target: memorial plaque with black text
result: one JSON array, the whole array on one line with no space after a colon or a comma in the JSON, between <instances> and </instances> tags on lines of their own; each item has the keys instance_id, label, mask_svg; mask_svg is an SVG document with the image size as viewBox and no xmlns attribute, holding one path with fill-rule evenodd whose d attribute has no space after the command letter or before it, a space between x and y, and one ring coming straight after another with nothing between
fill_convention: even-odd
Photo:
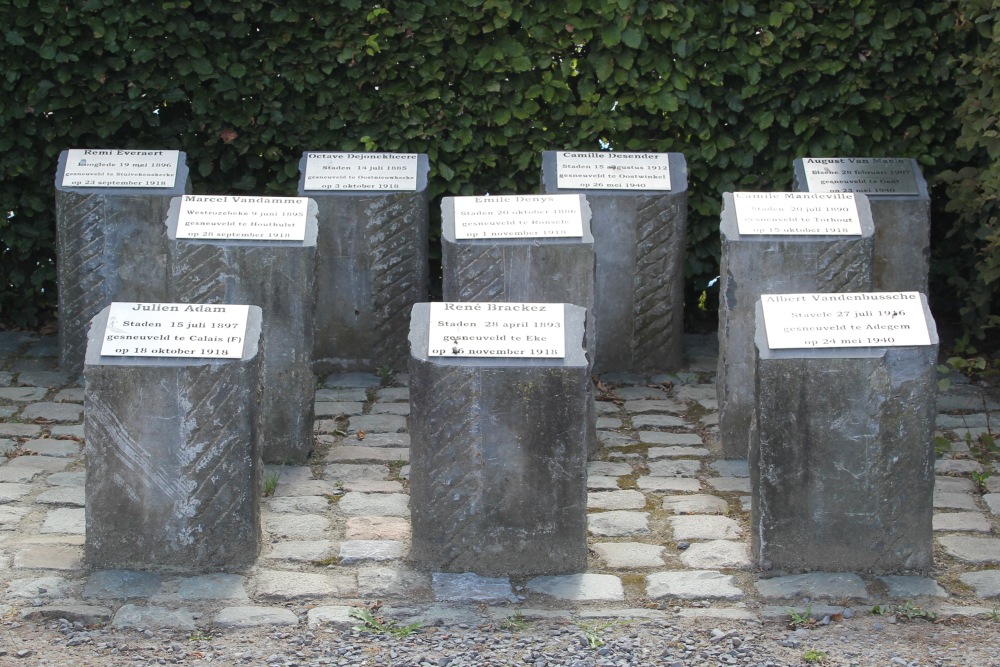
<instances>
[{"instance_id":1,"label":"memorial plaque with black text","mask_svg":"<svg viewBox=\"0 0 1000 667\"><path fill-rule=\"evenodd\" d=\"M829 192L855 192L873 195L918 195L919 191L912 161L906 158L804 158L802 162L809 191L818 193Z\"/></svg>"}]
</instances>

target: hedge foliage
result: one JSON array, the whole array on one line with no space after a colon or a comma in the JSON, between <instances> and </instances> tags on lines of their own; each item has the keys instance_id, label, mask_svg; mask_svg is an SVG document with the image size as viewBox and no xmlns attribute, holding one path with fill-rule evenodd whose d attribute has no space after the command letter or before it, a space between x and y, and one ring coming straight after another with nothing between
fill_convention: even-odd
<instances>
[{"instance_id":1,"label":"hedge foliage","mask_svg":"<svg viewBox=\"0 0 1000 667\"><path fill-rule=\"evenodd\" d=\"M790 188L793 158L805 156L915 156L929 177L953 164L961 92L953 83L953 64L967 51L969 38L954 2L852 0L693 1L577 0L532 4L507 0L406 0L377 4L351 0L77 0L3 0L0 45L3 68L0 101L0 211L11 212L0 219L0 320L28 325L53 304L53 179L58 153L65 148L178 148L186 151L196 192L295 193L298 159L304 150L366 150L424 152L431 158L431 195L538 192L543 149L679 151L687 156L690 181L688 292L696 296L717 273L721 191Z\"/></svg>"}]
</instances>

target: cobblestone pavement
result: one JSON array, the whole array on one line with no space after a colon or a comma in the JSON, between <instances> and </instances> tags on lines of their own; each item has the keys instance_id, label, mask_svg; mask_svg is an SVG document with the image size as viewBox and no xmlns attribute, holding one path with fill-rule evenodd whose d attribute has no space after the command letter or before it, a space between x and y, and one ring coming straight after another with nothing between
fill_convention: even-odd
<instances>
[{"instance_id":1,"label":"cobblestone pavement","mask_svg":"<svg viewBox=\"0 0 1000 667\"><path fill-rule=\"evenodd\" d=\"M84 534L83 388L56 368L56 338L0 332L0 467L0 614L27 619L63 619L118 628L294 627L344 627L359 622L347 614L352 606L382 600L382 614L401 623L432 621L457 624L484 617L509 618L515 609L526 615L572 614L576 617L694 618L763 620L786 616L788 607L808 608L819 617L889 603L912 601L943 616L995 616L1000 596L1000 474L988 479L988 494L977 493L970 477L979 468L960 444L965 432L976 434L987 427L983 401L973 386L958 383L941 396L939 428L959 443L937 466L934 577L861 577L848 573L820 573L763 579L749 563L749 480L746 462L719 459L712 337L688 337L689 371L653 376L603 376L610 401L599 401L597 423L603 448L589 467L590 557L586 574L516 580L421 572L406 563L410 532L407 487L409 440L406 429L409 406L405 374L386 380L366 373L326 376L316 398L317 452L310 467L267 467L275 492L263 502L265 546L255 566L239 573L181 576L125 571L88 571L82 566Z\"/></svg>"}]
</instances>

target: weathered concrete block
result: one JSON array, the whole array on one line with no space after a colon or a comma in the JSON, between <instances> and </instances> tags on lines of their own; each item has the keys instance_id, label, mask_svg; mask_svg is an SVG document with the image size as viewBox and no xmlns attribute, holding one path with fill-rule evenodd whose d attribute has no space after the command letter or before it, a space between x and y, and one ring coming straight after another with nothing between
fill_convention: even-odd
<instances>
[{"instance_id":1,"label":"weathered concrete block","mask_svg":"<svg viewBox=\"0 0 1000 667\"><path fill-rule=\"evenodd\" d=\"M813 570L866 572L879 574L928 571L932 566L932 497L934 481L933 433L936 410L936 362L938 337L925 300L922 296L932 345L911 347L769 350L759 306L757 311L756 434L749 453L752 489L752 552L755 565L764 570L808 571Z\"/></svg>"},{"instance_id":2,"label":"weathered concrete block","mask_svg":"<svg viewBox=\"0 0 1000 667\"><path fill-rule=\"evenodd\" d=\"M687 206L687 166L681 153L669 153L671 191L567 190L557 188L555 151L544 151L543 156L542 186L546 193L580 193L586 195L591 209L591 225L596 256L596 282L594 318L598 333L595 362L595 372L665 370L679 369L683 364L683 296Z\"/></svg>"},{"instance_id":3,"label":"weathered concrete block","mask_svg":"<svg viewBox=\"0 0 1000 667\"><path fill-rule=\"evenodd\" d=\"M185 153L180 152L173 188L99 188L62 186L68 152L62 151L55 182L57 274L59 317L60 364L63 371L75 376L82 371L86 352L88 327L93 317L113 301L165 302L167 239L163 225L171 198L191 191Z\"/></svg>"},{"instance_id":4,"label":"weathered concrete block","mask_svg":"<svg viewBox=\"0 0 1000 667\"><path fill-rule=\"evenodd\" d=\"M261 357L260 353L261 309L250 307L243 359L135 358L100 356L100 349L109 309L96 316L91 327L85 372L85 422L87 467L85 561L90 568L179 571L235 570L252 564L260 551L261 537L259 509L262 479L260 456Z\"/></svg>"},{"instance_id":5,"label":"weathered concrete block","mask_svg":"<svg viewBox=\"0 0 1000 667\"><path fill-rule=\"evenodd\" d=\"M930 246L931 204L926 182L915 159L910 161L915 177L918 193L913 195L883 195L867 192L874 224L873 291L914 291L926 293L928 289ZM796 191L809 191L802 158L794 160L795 187ZM851 187L845 187L843 191L852 191Z\"/></svg>"},{"instance_id":6,"label":"weathered concrete block","mask_svg":"<svg viewBox=\"0 0 1000 667\"><path fill-rule=\"evenodd\" d=\"M428 357L429 304L417 304L413 309L410 334L411 446L410 503L413 534L411 558L423 567L438 572L473 572L486 576L521 576L578 572L586 570L586 422L590 391L589 362L584 351L585 309L566 304L566 356L562 359L448 358Z\"/></svg>"},{"instance_id":7,"label":"weathered concrete block","mask_svg":"<svg viewBox=\"0 0 1000 667\"><path fill-rule=\"evenodd\" d=\"M590 229L590 212L585 197L580 195L583 218L583 236L579 238L455 239L455 197L445 197L442 202L442 239L443 301L467 302L566 303L587 308L587 347L589 359L593 365L599 333L593 318L595 295L595 264L594 239ZM592 405L588 421L588 451L590 456L596 455L598 447L595 410Z\"/></svg>"},{"instance_id":8,"label":"weathered concrete block","mask_svg":"<svg viewBox=\"0 0 1000 667\"><path fill-rule=\"evenodd\" d=\"M720 229L722 249L720 274L719 349L716 384L719 409L719 431L724 457L732 459L746 458L751 437L750 428L754 405L755 331L754 320L755 304L763 294L818 292L864 292L872 290L873 221L865 196L857 197L862 237L828 236L741 235L738 230L733 193L724 193Z\"/></svg>"},{"instance_id":9,"label":"weathered concrete block","mask_svg":"<svg viewBox=\"0 0 1000 667\"><path fill-rule=\"evenodd\" d=\"M303 189L306 154L300 161L299 194L312 197L317 202L319 230L317 268L318 295L315 322L315 370L321 374L337 370L374 370L385 365L400 371L408 365L407 333L411 305L428 299L429 281L428 254L428 204L427 179L429 164L426 155L419 155L417 190L401 192L337 191L307 191Z\"/></svg>"},{"instance_id":10,"label":"weathered concrete block","mask_svg":"<svg viewBox=\"0 0 1000 667\"><path fill-rule=\"evenodd\" d=\"M266 463L304 464L314 448L314 413L316 381L312 368L316 295L317 206L310 202L304 241L220 240L176 239L180 197L171 203L166 221L170 256L166 301L184 303L227 304L253 304L261 307L263 314L263 373L265 390L262 398L263 458Z\"/></svg>"}]
</instances>

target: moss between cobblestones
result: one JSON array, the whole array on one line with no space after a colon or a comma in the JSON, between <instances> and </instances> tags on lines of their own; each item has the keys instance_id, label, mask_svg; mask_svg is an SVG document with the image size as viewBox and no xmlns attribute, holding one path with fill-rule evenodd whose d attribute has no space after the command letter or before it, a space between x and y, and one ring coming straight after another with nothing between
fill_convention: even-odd
<instances>
[{"instance_id":1,"label":"moss between cobblestones","mask_svg":"<svg viewBox=\"0 0 1000 667\"><path fill-rule=\"evenodd\" d=\"M637 482L638 476L635 472L632 474L618 477L617 480L618 488L621 490L638 490L638 486Z\"/></svg>"}]
</instances>

